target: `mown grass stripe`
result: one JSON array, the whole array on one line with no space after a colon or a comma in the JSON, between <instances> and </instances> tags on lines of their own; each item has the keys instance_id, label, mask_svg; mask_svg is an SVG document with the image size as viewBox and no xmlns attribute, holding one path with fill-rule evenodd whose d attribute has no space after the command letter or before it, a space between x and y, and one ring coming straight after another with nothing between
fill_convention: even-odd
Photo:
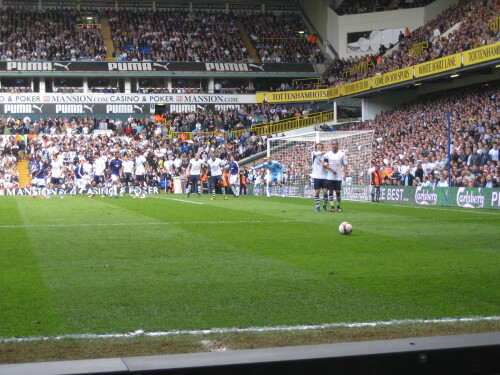
<instances>
[{"instance_id":1,"label":"mown grass stripe","mask_svg":"<svg viewBox=\"0 0 500 375\"><path fill-rule=\"evenodd\" d=\"M60 331L59 321L54 307L50 292L43 280L36 255L32 252L33 248L25 227L21 225L2 235L0 250L0 335L29 335L53 333ZM15 200L3 200L1 209L8 213L8 221L21 223L22 219Z\"/></svg>"}]
</instances>

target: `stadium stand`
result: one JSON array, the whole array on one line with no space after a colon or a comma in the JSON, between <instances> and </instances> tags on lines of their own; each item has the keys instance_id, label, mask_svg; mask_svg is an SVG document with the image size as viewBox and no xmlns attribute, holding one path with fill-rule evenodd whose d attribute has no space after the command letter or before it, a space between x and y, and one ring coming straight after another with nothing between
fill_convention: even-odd
<instances>
[{"instance_id":1,"label":"stadium stand","mask_svg":"<svg viewBox=\"0 0 500 375\"><path fill-rule=\"evenodd\" d=\"M7 188L14 187L18 186L19 174L17 166L17 162L19 155L19 148L20 146L18 141L14 139L11 139L5 142L0 139L0 188Z\"/></svg>"},{"instance_id":2,"label":"stadium stand","mask_svg":"<svg viewBox=\"0 0 500 375\"><path fill-rule=\"evenodd\" d=\"M77 158L93 159L93 154L84 154L77 151L90 148L95 152L109 142L120 145L122 154L132 155L139 150L152 157L158 157L162 164L177 157L190 159L197 151L206 160L212 152L223 153L225 157L234 156L237 161L265 150L267 136L259 136L252 129L262 123L284 120L308 115L319 108L314 108L310 105L256 105L243 105L234 110L177 112L166 112L160 122L151 117L138 118L131 116L123 122L119 119L72 116L68 117L54 116L32 121L28 115L24 118L3 117L0 121L0 134L7 134L6 138L0 139L0 151L5 159L4 176L11 167L11 160L15 161L20 159L19 148L26 149L31 173L37 156L48 161L52 153L59 153L64 159L69 172L72 164L77 164ZM155 186L162 175L178 176L184 173L186 165L179 169L167 173L157 166L149 170L147 181ZM94 139L93 135L94 131L102 128L112 130L104 138ZM70 173L64 176L65 186L72 187L73 175ZM11 179L0 187L16 187L19 179ZM189 138L194 142L186 142L185 132L192 132ZM113 154L116 149L112 148L108 155ZM82 143L88 145L82 148Z\"/></svg>"},{"instance_id":3,"label":"stadium stand","mask_svg":"<svg viewBox=\"0 0 500 375\"><path fill-rule=\"evenodd\" d=\"M122 10L111 14L109 20L115 46L115 53L118 61L192 61L205 62L209 61L242 62L252 62L235 23L235 18L233 14L213 11L199 12L180 11L140 12Z\"/></svg>"},{"instance_id":4,"label":"stadium stand","mask_svg":"<svg viewBox=\"0 0 500 375\"><path fill-rule=\"evenodd\" d=\"M316 38L308 30L300 14L295 12L285 12L279 15L271 12L263 13L253 13L240 15L241 20L257 51L258 56L262 62L270 62L285 63L289 62L306 63L323 63L327 60L317 44ZM313 38L306 39L308 35Z\"/></svg>"},{"instance_id":5,"label":"stadium stand","mask_svg":"<svg viewBox=\"0 0 500 375\"><path fill-rule=\"evenodd\" d=\"M469 181L474 187L499 187L500 171L498 148L500 142L498 109L500 105L500 91L498 86L491 87L479 86L466 89L461 92L449 92L428 96L417 101L392 110L383 112L374 119L349 126L353 129L374 129L375 133L373 164L393 171L397 166L397 172L403 175L409 169L412 174L421 173L419 180L414 181L414 185L435 186L439 180L439 176L447 176L447 146L446 133L447 121L446 112L450 112L452 117L451 126L451 177L453 186L461 186ZM391 184L402 184L401 177L391 180ZM486 186L489 178L491 184ZM421 167L422 171L416 172Z\"/></svg>"},{"instance_id":6,"label":"stadium stand","mask_svg":"<svg viewBox=\"0 0 500 375\"><path fill-rule=\"evenodd\" d=\"M115 45L114 58L123 61L215 61L254 62L241 38L241 31L236 24L242 25L255 46L258 57L264 62L283 62L315 63L326 61L315 41L299 37L298 31L308 32L300 14L293 12L274 13L199 11L194 12L175 10L157 12L116 10L99 13L95 18L108 21ZM55 116L26 123L24 117L1 119L0 133L14 136L2 141L2 174L16 180L9 161L13 158L12 147L20 144L20 134L42 134L46 137L74 135L87 137L96 129L115 129L115 135L111 136L160 141L166 141L169 133L201 132L192 139L202 137L201 142L229 142L233 150L237 141L238 159L262 150L263 141L246 143L252 126L314 113L313 105L242 105L235 110L213 111L167 112L165 118L167 126L161 127L148 117L136 118L132 115L124 121L109 117ZM443 116L431 102L451 109L457 101L474 102L489 114L482 125L464 122L454 134L455 141L467 144L453 147L454 178L474 175L476 185L485 184L480 179L496 173L494 160L485 159L478 165L470 165L459 157L469 148L479 154L489 154L498 138L497 119L492 113L491 103L497 105L497 88L475 89L461 95L426 99L380 115L355 127L376 130L375 154L373 163L393 167L399 164L399 171L416 168L415 164L443 164L445 158L442 134ZM479 44L487 44L498 40L498 30L488 27L500 10L500 4L486 0L461 0L427 24L401 37L398 46L391 54L336 61L330 71L328 81L300 79L269 79L265 81L270 91L311 90L357 80L473 48ZM83 13L53 10L37 11L6 9L1 13L6 22L1 31L2 58L24 60L49 59L70 60L104 60L106 51L100 28L85 24ZM171 91L179 94L204 93L204 88L177 87ZM138 93L170 93L166 87L139 88ZM247 130L241 139L228 139L227 135L236 130ZM11 88L1 87L4 92L31 92L31 87ZM77 92L79 88L54 86L54 91L65 93ZM455 114L460 119L469 119L472 113L464 114L465 107L458 107ZM118 87L90 88L95 92L120 92ZM426 42L429 46L417 54L411 53L414 45ZM459 138L465 133L477 135L475 143ZM422 178L441 174L441 170L425 171ZM250 88L241 87L232 93L252 92ZM353 70L361 62L366 62L367 69ZM201 133L222 130L226 136ZM409 139L416 136L420 140L417 146ZM429 131L433 131L434 139L424 138ZM179 153L187 151L173 147ZM180 145L186 140L179 136ZM27 27L20 20L27 20Z\"/></svg>"},{"instance_id":7,"label":"stadium stand","mask_svg":"<svg viewBox=\"0 0 500 375\"><path fill-rule=\"evenodd\" d=\"M471 49L481 45L487 45L498 41L500 36L499 31L489 27L490 25L500 13L500 3L487 0L474 1L470 0L460 0L458 4L450 7L423 26L411 31L407 30L406 36L402 33L395 49L389 52L357 58L341 59L336 60L329 71L328 80L332 87L344 83L356 81L369 77L389 72Z\"/></svg>"},{"instance_id":8,"label":"stadium stand","mask_svg":"<svg viewBox=\"0 0 500 375\"><path fill-rule=\"evenodd\" d=\"M8 8L0 10L0 16L2 20L2 26L0 30L0 60L38 61L43 60L66 61L87 60L94 61L105 61L106 53L101 34L99 29L77 28L84 22L82 13L75 10L46 10Z\"/></svg>"},{"instance_id":9,"label":"stadium stand","mask_svg":"<svg viewBox=\"0 0 500 375\"><path fill-rule=\"evenodd\" d=\"M221 131L225 132L245 129L262 124L309 115L315 112L320 112L319 106L299 104L295 105L277 104L242 104L236 108L222 110L198 109L194 111L179 112L175 111L164 113L161 120L166 126L167 132L208 132ZM116 134L123 134L134 135L143 131L146 137L152 136L152 132L148 133L149 128L146 124L153 120L149 117L138 117L131 115L124 121L110 117L81 116L74 114L70 116L50 116L33 120L28 114L22 117L4 116L0 117L0 134L11 135L41 134L54 135L77 134L89 134L98 129L109 129L114 130Z\"/></svg>"},{"instance_id":10,"label":"stadium stand","mask_svg":"<svg viewBox=\"0 0 500 375\"><path fill-rule=\"evenodd\" d=\"M426 97L415 102L382 113L371 120L349 126L349 130L375 130L373 164L403 174L409 169L413 175L421 173L415 184L435 185L441 176L447 176L446 131L446 112L452 112L452 180L455 187L466 181L477 187L497 187L500 180L500 169L498 165L498 147L500 140L498 124L499 88L478 86L456 93L447 92ZM138 119L131 116L127 121L115 123L111 118L101 119L57 118L27 124L28 132L32 133L28 142L29 158L31 162L38 156L48 155L48 149L71 153L65 162L70 163L82 155L70 151L75 139L64 135L72 134L95 150L101 145L109 142L119 146L123 154L137 151L136 144L130 140L143 141L141 150L150 156L150 160L156 167L151 170L150 182L155 183L164 171L157 166L160 159L162 164L177 157L188 159L197 151L206 159L211 152L223 153L226 157L233 155L238 160L265 150L265 138L256 135L249 130L258 120L264 122L292 117L298 114L307 115L313 111L312 106L297 107L246 105L237 110L220 111L216 113L202 111L166 114L166 126L147 118ZM17 134L1 144L4 168L3 173L13 177L11 158L19 153L12 150L15 145L18 149L22 138ZM115 129L115 133L102 140L89 137L93 130L98 128L99 122L105 122L107 127ZM25 133L19 119L8 122L9 133ZM168 134L172 132L193 132L193 143L187 142L182 133L170 140ZM231 137L231 131L248 129L236 137ZM403 184L400 176L391 180L391 184ZM252 181L258 177L256 173L248 179ZM115 152L115 147L110 147L110 153ZM182 168L172 174L183 172ZM40 135L42 140L33 133ZM158 160L153 162L155 156Z\"/></svg>"}]
</instances>

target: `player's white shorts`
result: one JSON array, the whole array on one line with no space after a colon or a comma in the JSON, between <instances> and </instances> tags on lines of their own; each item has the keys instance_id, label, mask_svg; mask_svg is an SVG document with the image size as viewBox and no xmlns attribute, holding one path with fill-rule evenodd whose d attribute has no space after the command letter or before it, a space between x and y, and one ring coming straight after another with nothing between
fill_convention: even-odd
<instances>
[{"instance_id":1,"label":"player's white shorts","mask_svg":"<svg viewBox=\"0 0 500 375\"><path fill-rule=\"evenodd\" d=\"M44 186L46 185L46 181L47 180L43 179L34 178L32 183L35 185L40 186Z\"/></svg>"},{"instance_id":2,"label":"player's white shorts","mask_svg":"<svg viewBox=\"0 0 500 375\"><path fill-rule=\"evenodd\" d=\"M114 182L119 180L119 175L111 174L111 181L112 181Z\"/></svg>"},{"instance_id":3,"label":"player's white shorts","mask_svg":"<svg viewBox=\"0 0 500 375\"><path fill-rule=\"evenodd\" d=\"M78 189L85 189L86 185L86 180L83 178L79 179L76 179L76 185Z\"/></svg>"},{"instance_id":4,"label":"player's white shorts","mask_svg":"<svg viewBox=\"0 0 500 375\"><path fill-rule=\"evenodd\" d=\"M240 183L240 178L239 174L233 175L231 174L229 178L229 184L232 185L239 185Z\"/></svg>"}]
</instances>

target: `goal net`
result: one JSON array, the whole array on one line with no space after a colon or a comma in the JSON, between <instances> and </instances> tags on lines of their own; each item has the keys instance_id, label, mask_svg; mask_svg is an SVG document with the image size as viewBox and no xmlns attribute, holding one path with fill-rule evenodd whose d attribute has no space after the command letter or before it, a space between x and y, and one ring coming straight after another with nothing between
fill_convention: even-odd
<instances>
[{"instance_id":1,"label":"goal net","mask_svg":"<svg viewBox=\"0 0 500 375\"><path fill-rule=\"evenodd\" d=\"M363 187L369 186L370 182L369 170L371 166L373 135L374 131L347 131L325 132L317 131L298 135L271 138L267 139L267 155L285 166L287 170L283 177L287 196L300 197L312 197L314 193L311 176L312 166L311 154L316 143L323 143L325 151L331 151L331 143L334 139L339 141L339 149L345 153L348 164L348 173L342 186L344 198L366 200L369 196L369 189ZM271 190L271 195L280 195L279 187L273 186ZM259 194L258 189L254 194Z\"/></svg>"}]
</instances>

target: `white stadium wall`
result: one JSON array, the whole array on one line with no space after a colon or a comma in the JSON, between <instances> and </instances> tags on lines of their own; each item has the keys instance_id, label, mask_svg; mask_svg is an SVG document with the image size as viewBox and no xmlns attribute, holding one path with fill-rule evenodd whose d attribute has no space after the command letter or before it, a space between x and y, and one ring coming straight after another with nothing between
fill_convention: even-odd
<instances>
[{"instance_id":1,"label":"white stadium wall","mask_svg":"<svg viewBox=\"0 0 500 375\"><path fill-rule=\"evenodd\" d=\"M327 14L327 34L329 43L331 44L333 48L339 55L341 57L339 49L339 35L340 37L339 28L339 21L340 17L330 8L328 7L325 13Z\"/></svg>"},{"instance_id":2,"label":"white stadium wall","mask_svg":"<svg viewBox=\"0 0 500 375\"><path fill-rule=\"evenodd\" d=\"M299 0L299 4L309 20L312 23L319 34L325 40L327 36L327 16L324 10L328 7L328 0Z\"/></svg>"},{"instance_id":3,"label":"white stadium wall","mask_svg":"<svg viewBox=\"0 0 500 375\"><path fill-rule=\"evenodd\" d=\"M313 14L324 12L327 16L327 32L328 40L339 55L340 58L346 58L352 56L358 56L368 54L360 52L347 52L347 33L389 29L408 28L413 30L423 25L427 22L435 18L441 12L452 4L456 4L459 0L438 0L425 7L421 8L395 10L391 11L339 16L335 12L332 8L326 6L326 13L322 7L317 7L322 9L307 12L309 17ZM322 15L318 15L318 21L321 21Z\"/></svg>"},{"instance_id":4,"label":"white stadium wall","mask_svg":"<svg viewBox=\"0 0 500 375\"><path fill-rule=\"evenodd\" d=\"M435 18L444 10L453 4L459 3L458 2L458 0L438 0L434 2L425 7L424 23L426 23ZM442 33L445 30L441 30Z\"/></svg>"},{"instance_id":5,"label":"white stadium wall","mask_svg":"<svg viewBox=\"0 0 500 375\"><path fill-rule=\"evenodd\" d=\"M363 99L363 109L362 113L364 121L374 119L376 115L380 114L381 112L390 110L398 106L410 101L417 99L417 92L411 93L407 91L404 96L397 92L391 93L387 93L383 95L376 95L372 97Z\"/></svg>"},{"instance_id":6,"label":"white stadium wall","mask_svg":"<svg viewBox=\"0 0 500 375\"><path fill-rule=\"evenodd\" d=\"M363 99L363 120L371 120L377 115L384 111L390 110L394 108L415 100L422 96L450 90L459 90L464 87L496 81L500 79L500 69L494 69L491 74L475 75L464 77L459 80L446 80L439 83L435 82L427 84L425 82L415 90L406 89L403 94L399 91L389 92L385 92Z\"/></svg>"},{"instance_id":7,"label":"white stadium wall","mask_svg":"<svg viewBox=\"0 0 500 375\"><path fill-rule=\"evenodd\" d=\"M332 9L328 8L328 23L330 27L328 37L333 46L341 58L346 58L352 56L357 56L366 55L366 53L355 53L347 51L347 34L354 32L358 32L378 30L404 28L408 27L412 30L423 25L425 12L424 8L419 8L381 12L352 15L338 16Z\"/></svg>"}]
</instances>

